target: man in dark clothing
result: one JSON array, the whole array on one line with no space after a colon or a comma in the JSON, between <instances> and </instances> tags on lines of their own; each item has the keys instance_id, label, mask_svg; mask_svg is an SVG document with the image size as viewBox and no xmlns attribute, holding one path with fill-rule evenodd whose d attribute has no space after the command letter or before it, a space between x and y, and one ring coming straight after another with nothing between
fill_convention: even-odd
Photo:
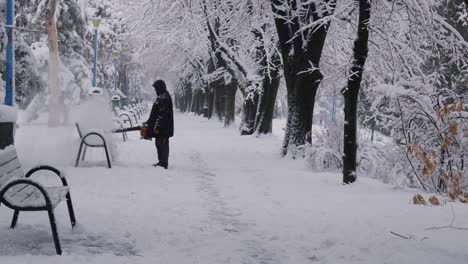
<instances>
[{"instance_id":1,"label":"man in dark clothing","mask_svg":"<svg viewBox=\"0 0 468 264\"><path fill-rule=\"evenodd\" d=\"M169 138L173 136L174 133L173 108L172 98L167 90L165 82L162 80L157 80L153 85L157 95L157 98L153 105L149 118L146 122L150 132L150 136L155 138L159 162L153 166L157 167L158 166L168 169L169 145Z\"/></svg>"}]
</instances>

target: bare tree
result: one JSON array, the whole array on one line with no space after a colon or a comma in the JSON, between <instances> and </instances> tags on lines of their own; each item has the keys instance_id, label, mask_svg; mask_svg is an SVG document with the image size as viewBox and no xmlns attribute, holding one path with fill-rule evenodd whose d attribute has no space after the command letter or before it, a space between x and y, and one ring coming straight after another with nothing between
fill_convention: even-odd
<instances>
[{"instance_id":1,"label":"bare tree","mask_svg":"<svg viewBox=\"0 0 468 264\"><path fill-rule=\"evenodd\" d=\"M49 86L50 94L49 111L50 109L49 124L51 126L58 126L60 122L61 94L59 83L59 59L58 42L58 38L56 20L56 14L57 4L56 0L49 0L47 11L47 31L48 35L49 55Z\"/></svg>"},{"instance_id":2,"label":"bare tree","mask_svg":"<svg viewBox=\"0 0 468 264\"><path fill-rule=\"evenodd\" d=\"M344 183L353 183L356 179L356 168L357 138L357 119L358 99L361 82L368 53L369 25L371 10L371 5L370 0L358 0L354 1L359 5L359 17L357 37L354 43L353 54L353 62L349 74L347 87L341 91L345 99L345 107L344 112L345 116L344 131L344 142L343 165L343 179Z\"/></svg>"}]
</instances>

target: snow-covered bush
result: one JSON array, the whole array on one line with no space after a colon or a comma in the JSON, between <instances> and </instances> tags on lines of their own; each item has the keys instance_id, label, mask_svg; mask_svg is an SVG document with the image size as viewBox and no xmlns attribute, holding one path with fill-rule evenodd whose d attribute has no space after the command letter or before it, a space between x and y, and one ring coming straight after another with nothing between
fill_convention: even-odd
<instances>
[{"instance_id":1,"label":"snow-covered bush","mask_svg":"<svg viewBox=\"0 0 468 264\"><path fill-rule=\"evenodd\" d=\"M343 127L342 122L335 126L331 125L324 128L315 126L313 128L312 145L309 144L305 146L305 152L306 158L313 168L320 169L336 169L342 167L342 160L343 142L342 138L343 134Z\"/></svg>"},{"instance_id":2,"label":"snow-covered bush","mask_svg":"<svg viewBox=\"0 0 468 264\"><path fill-rule=\"evenodd\" d=\"M468 161L468 148L466 144L468 127L468 112L465 107L466 101L449 90L442 90L429 97L422 97L418 98L407 96L402 96L397 99L401 112L401 139L406 149L406 154L408 161L412 168L411 172L424 189L448 194L451 199L459 199L465 202L468 189L468 169L466 165Z\"/></svg>"},{"instance_id":3,"label":"snow-covered bush","mask_svg":"<svg viewBox=\"0 0 468 264\"><path fill-rule=\"evenodd\" d=\"M377 179L383 182L402 187L405 186L415 186L406 175L407 165L402 155L401 150L398 146L390 140L385 142L372 141L368 138L361 137L359 140L360 143L358 149L358 161L357 172L359 176L367 177Z\"/></svg>"},{"instance_id":4,"label":"snow-covered bush","mask_svg":"<svg viewBox=\"0 0 468 264\"><path fill-rule=\"evenodd\" d=\"M392 139L377 132L372 132L361 126L360 131L357 162L357 173L359 176L377 179L384 182L399 186L414 186L406 175L407 167L406 160L404 160L400 148L394 143ZM320 170L334 170L342 168L343 143L343 122L341 121L336 126L332 125L325 127L314 127L312 145L306 145L304 149L307 160L312 168ZM371 137L371 133L376 133Z\"/></svg>"}]
</instances>

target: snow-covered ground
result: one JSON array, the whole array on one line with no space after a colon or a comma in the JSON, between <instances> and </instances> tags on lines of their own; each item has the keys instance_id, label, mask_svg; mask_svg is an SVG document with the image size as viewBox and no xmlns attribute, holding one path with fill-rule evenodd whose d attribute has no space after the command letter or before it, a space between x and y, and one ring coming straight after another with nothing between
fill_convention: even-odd
<instances>
[{"instance_id":1,"label":"snow-covered ground","mask_svg":"<svg viewBox=\"0 0 468 264\"><path fill-rule=\"evenodd\" d=\"M0 207L0 264L45 263L78 263L95 264L133 263L216 264L226 263L291 264L314 263L434 263L455 264L468 263L468 230L446 229L427 230L426 228L449 225L453 217L452 205L456 216L454 226L468 227L468 206L457 203L436 207L411 205L410 200L416 191L400 190L373 180L360 177L358 182L349 186L342 186L339 172L329 173L313 172L303 160L280 159L281 138L277 135L262 137L240 137L235 129L226 129L219 123L188 115L175 114L176 134L171 143L170 170L151 167L156 161L156 153L153 142L138 140L138 133L129 133L130 141L123 143L120 137L116 137L118 153L112 169L104 168L104 156L101 149L90 150L87 162L78 168L73 168L78 142L78 136L73 126L51 129L43 125L23 125L18 129L16 138L19 157L26 168L42 163L48 163L65 169L71 187L78 223L75 229L71 230L65 204L60 204L56 210L64 255L56 257L46 212L21 213L16 230L8 229L13 211L4 206ZM404 239L390 232L411 238Z\"/></svg>"}]
</instances>

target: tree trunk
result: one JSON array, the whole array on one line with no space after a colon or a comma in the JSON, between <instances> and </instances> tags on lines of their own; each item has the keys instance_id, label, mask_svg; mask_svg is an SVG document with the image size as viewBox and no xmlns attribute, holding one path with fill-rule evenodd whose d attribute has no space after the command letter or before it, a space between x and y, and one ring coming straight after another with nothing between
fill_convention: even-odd
<instances>
[{"instance_id":1,"label":"tree trunk","mask_svg":"<svg viewBox=\"0 0 468 264\"><path fill-rule=\"evenodd\" d=\"M199 90L198 98L198 102L197 113L199 115L203 115L204 113L204 109L203 111L205 104L205 92L201 90Z\"/></svg>"},{"instance_id":2,"label":"tree trunk","mask_svg":"<svg viewBox=\"0 0 468 264\"><path fill-rule=\"evenodd\" d=\"M282 7L285 5L284 0L272 0L272 9L275 16L275 23L279 38L280 46L284 67L284 74L287 88L288 106L288 114L286 131L281 154L286 155L291 149L291 154L295 157L299 154L295 151L307 143L311 143L311 134L313 114L316 93L323 76L320 71L319 65L325 41L328 32L329 24L324 24L304 29L301 21L315 22L333 14L336 4L336 0L323 0L327 5L318 5L313 1L303 0L290 6L290 10L286 10Z\"/></svg>"},{"instance_id":3,"label":"tree trunk","mask_svg":"<svg viewBox=\"0 0 468 264\"><path fill-rule=\"evenodd\" d=\"M56 0L49 0L47 12L47 31L48 35L49 55L49 89L50 93L49 108L50 112L49 121L49 126L58 126L60 122L61 95L61 91L59 85L59 63L58 42L58 38L56 22L55 14L56 12Z\"/></svg>"},{"instance_id":4,"label":"tree trunk","mask_svg":"<svg viewBox=\"0 0 468 264\"><path fill-rule=\"evenodd\" d=\"M216 116L219 121L223 120L225 116L225 103L226 87L223 82L219 81L216 81L214 85L214 96L213 105L214 103L213 115Z\"/></svg>"},{"instance_id":5,"label":"tree trunk","mask_svg":"<svg viewBox=\"0 0 468 264\"><path fill-rule=\"evenodd\" d=\"M311 75L302 74L304 75L291 74L286 77L286 83L295 83L289 86L293 89L288 88L288 117L285 138L283 144L283 155L286 155L290 150L293 157L297 156L299 148L307 143L311 144L311 134L316 93L322 78L321 73L317 70Z\"/></svg>"},{"instance_id":6,"label":"tree trunk","mask_svg":"<svg viewBox=\"0 0 468 264\"><path fill-rule=\"evenodd\" d=\"M207 91L205 93L205 103L203 111L204 111L204 117L211 119L211 117L213 113L213 106L214 100L213 95L214 95L212 90L211 87L208 87Z\"/></svg>"},{"instance_id":7,"label":"tree trunk","mask_svg":"<svg viewBox=\"0 0 468 264\"><path fill-rule=\"evenodd\" d=\"M191 99L190 108L189 112L191 113L195 111L194 110L196 105L195 95L196 97L196 92L192 91Z\"/></svg>"},{"instance_id":8,"label":"tree trunk","mask_svg":"<svg viewBox=\"0 0 468 264\"><path fill-rule=\"evenodd\" d=\"M226 85L225 96L225 109L224 114L225 112L224 121L224 126L226 127L230 126L234 124L235 118L235 103L237 88L237 84L236 80L232 79L230 83Z\"/></svg>"},{"instance_id":9,"label":"tree trunk","mask_svg":"<svg viewBox=\"0 0 468 264\"><path fill-rule=\"evenodd\" d=\"M353 63L350 70L347 87L342 92L344 96L345 106L344 113L345 113L344 136L343 172L343 182L347 184L354 182L356 179L356 154L358 145L357 144L357 112L359 91L365 64L368 53L368 46L369 30L368 25L370 17L371 7L370 0L355 0L359 6L359 12L358 33L357 38L354 43L353 56L354 56Z\"/></svg>"},{"instance_id":10,"label":"tree trunk","mask_svg":"<svg viewBox=\"0 0 468 264\"><path fill-rule=\"evenodd\" d=\"M258 105L259 99L259 92L258 90L254 90L252 89L245 97L242 108L242 121L241 125L240 130L241 135L251 135L254 133L255 129L255 123Z\"/></svg>"},{"instance_id":11,"label":"tree trunk","mask_svg":"<svg viewBox=\"0 0 468 264\"><path fill-rule=\"evenodd\" d=\"M255 123L255 132L259 134L267 134L272 132L272 123L275 107L276 99L280 82L280 76L276 72L274 76L272 72L272 81L267 75L263 81L262 86L263 87L260 93L258 106Z\"/></svg>"}]
</instances>

